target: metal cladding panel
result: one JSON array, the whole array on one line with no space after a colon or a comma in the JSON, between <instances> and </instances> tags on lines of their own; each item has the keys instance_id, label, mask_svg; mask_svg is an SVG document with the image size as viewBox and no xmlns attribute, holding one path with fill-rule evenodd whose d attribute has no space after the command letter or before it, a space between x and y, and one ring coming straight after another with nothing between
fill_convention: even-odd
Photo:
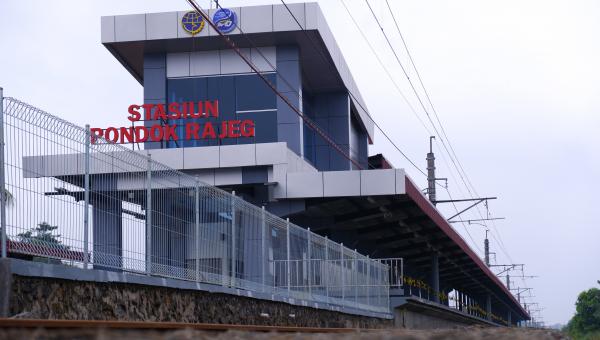
<instances>
[{"instance_id":1,"label":"metal cladding panel","mask_svg":"<svg viewBox=\"0 0 600 340\"><path fill-rule=\"evenodd\" d=\"M391 191L395 191L396 185L396 178L395 169L376 169L372 170L365 170L361 171L361 195L365 196L368 195L390 195Z\"/></svg>"},{"instance_id":2,"label":"metal cladding panel","mask_svg":"<svg viewBox=\"0 0 600 340\"><path fill-rule=\"evenodd\" d=\"M184 169L194 169L215 168L219 168L220 158L219 146L205 146L203 147L189 147L183 148L184 152Z\"/></svg>"},{"instance_id":3,"label":"metal cladding panel","mask_svg":"<svg viewBox=\"0 0 600 340\"><path fill-rule=\"evenodd\" d=\"M244 184L257 184L255 183L262 184L268 182L268 172L267 167L243 167L242 170L242 179Z\"/></svg>"},{"instance_id":4,"label":"metal cladding panel","mask_svg":"<svg viewBox=\"0 0 600 340\"><path fill-rule=\"evenodd\" d=\"M259 165L282 164L287 162L287 147L285 142L280 142L276 143L262 143L256 144L256 164Z\"/></svg>"},{"instance_id":5,"label":"metal cladding panel","mask_svg":"<svg viewBox=\"0 0 600 340\"><path fill-rule=\"evenodd\" d=\"M324 189L324 196L328 197L361 196L361 180L360 171L329 171L323 173Z\"/></svg>"},{"instance_id":6,"label":"metal cladding panel","mask_svg":"<svg viewBox=\"0 0 600 340\"><path fill-rule=\"evenodd\" d=\"M395 169L396 175L396 194L400 195L401 194L405 194L406 192L406 177L405 170L403 169Z\"/></svg>"},{"instance_id":7,"label":"metal cladding panel","mask_svg":"<svg viewBox=\"0 0 600 340\"><path fill-rule=\"evenodd\" d=\"M305 3L296 3L294 4L287 4L287 8L284 6L273 6L273 31L292 31L297 30L301 27L298 26L299 23L304 29L306 27L305 12ZM289 13L292 12L293 16Z\"/></svg>"},{"instance_id":8,"label":"metal cladding panel","mask_svg":"<svg viewBox=\"0 0 600 340\"><path fill-rule=\"evenodd\" d=\"M287 198L317 197L323 197L323 173L319 172L296 172L296 173L287 173Z\"/></svg>"},{"instance_id":9,"label":"metal cladding panel","mask_svg":"<svg viewBox=\"0 0 600 340\"><path fill-rule=\"evenodd\" d=\"M242 178L242 172L241 168L231 168L227 169L215 169L215 181L214 185L218 186L219 185L226 185L241 184L243 183Z\"/></svg>"},{"instance_id":10,"label":"metal cladding panel","mask_svg":"<svg viewBox=\"0 0 600 340\"><path fill-rule=\"evenodd\" d=\"M262 6L256 6L242 7L238 13L241 19L240 26L243 32L246 33L273 32L273 5L264 5Z\"/></svg>"},{"instance_id":11,"label":"metal cladding panel","mask_svg":"<svg viewBox=\"0 0 600 340\"><path fill-rule=\"evenodd\" d=\"M220 54L218 50L210 51L191 52L190 57L190 76L197 76L216 75L221 74L221 67Z\"/></svg>"},{"instance_id":12,"label":"metal cladding panel","mask_svg":"<svg viewBox=\"0 0 600 340\"><path fill-rule=\"evenodd\" d=\"M250 54L252 63L257 67L259 71L264 72L271 72L275 71L277 67L276 48L274 47L261 47L257 48L252 48Z\"/></svg>"},{"instance_id":13,"label":"metal cladding panel","mask_svg":"<svg viewBox=\"0 0 600 340\"><path fill-rule=\"evenodd\" d=\"M131 15L115 16L115 41L119 42L128 41L133 41L146 40L146 14L135 14Z\"/></svg>"},{"instance_id":14,"label":"metal cladding panel","mask_svg":"<svg viewBox=\"0 0 600 340\"><path fill-rule=\"evenodd\" d=\"M289 149L293 151L298 155L301 155L301 142L300 138L302 133L302 125L299 123L291 123L289 124L278 124L277 129L278 137L280 141L285 141Z\"/></svg>"},{"instance_id":15,"label":"metal cladding panel","mask_svg":"<svg viewBox=\"0 0 600 340\"><path fill-rule=\"evenodd\" d=\"M314 30L318 29L318 13L320 10L318 3L314 2L307 2L309 3L305 3L305 25L306 23L305 29L308 30Z\"/></svg>"},{"instance_id":16,"label":"metal cladding panel","mask_svg":"<svg viewBox=\"0 0 600 340\"><path fill-rule=\"evenodd\" d=\"M169 167L175 169L183 169L184 165L183 158L183 148L174 148L170 149L154 149L150 151L152 159Z\"/></svg>"},{"instance_id":17,"label":"metal cladding panel","mask_svg":"<svg viewBox=\"0 0 600 340\"><path fill-rule=\"evenodd\" d=\"M149 53L144 55L144 69L157 68L166 68L166 54L162 53Z\"/></svg>"},{"instance_id":18,"label":"metal cladding panel","mask_svg":"<svg viewBox=\"0 0 600 340\"><path fill-rule=\"evenodd\" d=\"M146 14L146 34L148 40L159 39L170 39L177 38L177 12L165 12L163 13L150 13Z\"/></svg>"},{"instance_id":19,"label":"metal cladding panel","mask_svg":"<svg viewBox=\"0 0 600 340\"><path fill-rule=\"evenodd\" d=\"M229 167L252 166L256 164L255 144L243 144L241 145L235 145L225 146L220 148L220 167Z\"/></svg>"},{"instance_id":20,"label":"metal cladding panel","mask_svg":"<svg viewBox=\"0 0 600 340\"><path fill-rule=\"evenodd\" d=\"M244 73L248 73L253 71L248 64L233 50L220 50L221 70L221 74ZM243 55L249 59L251 58L249 48L242 48L240 50Z\"/></svg>"},{"instance_id":21,"label":"metal cladding panel","mask_svg":"<svg viewBox=\"0 0 600 340\"><path fill-rule=\"evenodd\" d=\"M105 16L101 17L101 42L104 43L108 43L115 42L115 17L113 16Z\"/></svg>"},{"instance_id":22,"label":"metal cladding panel","mask_svg":"<svg viewBox=\"0 0 600 340\"><path fill-rule=\"evenodd\" d=\"M154 100L165 100L166 92L166 68L144 68L144 78L148 84L144 88L144 99L147 100L153 99Z\"/></svg>"},{"instance_id":23,"label":"metal cladding panel","mask_svg":"<svg viewBox=\"0 0 600 340\"><path fill-rule=\"evenodd\" d=\"M180 77L186 77L190 75L190 53L169 53L166 58L167 68L167 78Z\"/></svg>"},{"instance_id":24,"label":"metal cladding panel","mask_svg":"<svg viewBox=\"0 0 600 340\"><path fill-rule=\"evenodd\" d=\"M194 176L196 176L200 182L205 183L211 185L215 185L215 170L213 169L208 169L206 170L196 171L194 172Z\"/></svg>"}]
</instances>

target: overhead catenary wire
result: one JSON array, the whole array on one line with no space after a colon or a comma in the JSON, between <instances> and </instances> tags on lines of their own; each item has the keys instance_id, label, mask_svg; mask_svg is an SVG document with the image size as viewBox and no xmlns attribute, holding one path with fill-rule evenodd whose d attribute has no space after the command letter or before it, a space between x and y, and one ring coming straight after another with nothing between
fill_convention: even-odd
<instances>
[{"instance_id":1,"label":"overhead catenary wire","mask_svg":"<svg viewBox=\"0 0 600 340\"><path fill-rule=\"evenodd\" d=\"M389 0L385 0L387 8L391 16L397 31L410 62L414 70L420 85L425 95L427 101L441 130L443 138L447 143L451 151L445 150L449 153L450 157L456 159L455 167L461 178L471 197L479 195L466 172L460 161L440 119L436 109L426 88L406 42L400 28L389 2ZM492 225L495 232L498 236L498 242L502 251L512 263L510 256L506 250L498 230L494 222ZM483 217L478 206L477 208L480 216ZM487 228L487 224L484 220L484 223ZM375 17L375 15L371 8L371 11ZM369 6L370 7L367 0L365 0ZM382 31L384 30L380 25ZM472 188L473 193L470 192ZM492 234L494 238L496 237Z\"/></svg>"},{"instance_id":2,"label":"overhead catenary wire","mask_svg":"<svg viewBox=\"0 0 600 340\"><path fill-rule=\"evenodd\" d=\"M285 76L278 72L276 67L264 54L261 50L241 27L237 26L237 28L240 32L240 36L244 37L253 50L257 52L260 56L267 64L277 75L278 79L283 81L288 87L298 98L303 104L302 112L305 113L304 106L311 107L309 103L303 101L303 97L301 89L294 87L288 80ZM215 1L215 8L223 10L223 8L218 1ZM367 158L367 166L371 168L376 168L370 163ZM330 137L335 144L340 145L331 137ZM350 152L354 151L350 145L349 147ZM312 123L318 126L318 124L313 121ZM212 0L210 0L212 6Z\"/></svg>"},{"instance_id":3,"label":"overhead catenary wire","mask_svg":"<svg viewBox=\"0 0 600 340\"><path fill-rule=\"evenodd\" d=\"M442 143L451 160L455 167L458 174L472 197L471 188L476 192L469 178L462 178L467 176L465 171L461 164L457 165L459 161L452 145L449 145L451 152L448 149L442 139ZM443 136L446 140L448 144L450 143L445 130L442 125L438 115L434 108L428 93L426 93L427 100L430 105L434 111L434 114L439 125L442 131L442 134L440 134L436 127L434 122L432 121L426 108L418 94L414 86L411 81L411 86L413 89L431 124L438 135ZM356 102L367 114L377 127L386 137L412 164L416 168L424 175L426 174L422 170L407 157L403 153L379 126L373 119L369 113L362 105L360 100L358 100L349 90L349 94L354 98ZM375 52L372 46L361 30L361 33L367 42L369 46L388 75L398 90L409 106L412 110L416 114L415 110L399 88L397 84L391 76L389 72L378 56ZM301 29L305 32L305 29L300 23L287 5L284 0L281 0L282 3L296 22ZM396 57L406 76L410 83L410 78L407 73L403 66L396 55ZM469 230L465 228L471 240L476 247L481 251L481 250L468 231ZM372 13L375 17L383 32L383 29L367 1L366 1L370 8ZM416 115L419 120L427 131L430 132L418 115ZM342 0L342 3L352 18L356 26L358 27L354 19L345 5ZM425 92L426 91L422 80L418 74L419 81ZM409 56L413 67L418 72L414 63L412 56ZM394 50L386 35L386 39L390 45L395 55L395 50ZM403 38L402 39L408 53L408 48ZM311 42L312 44L312 38L308 36ZM449 190L447 194L451 197ZM289 82L285 81L289 87ZM389 2L386 2L389 8ZM397 26L397 24L394 17L394 21ZM326 60L330 61L327 57ZM456 206L453 207L457 210ZM263 58L267 59L263 55ZM447 167L449 165L446 163ZM493 234L491 235L495 238Z\"/></svg>"},{"instance_id":4,"label":"overhead catenary wire","mask_svg":"<svg viewBox=\"0 0 600 340\"><path fill-rule=\"evenodd\" d=\"M264 76L248 57L244 55L233 41L229 37L219 30L217 26L212 22L206 13L196 4L195 0L186 0L194 9L198 13L202 16L218 35L222 37L226 44L251 68L253 72L257 74L265 84L299 116L309 128L313 130L339 153L359 169L364 168L347 153L339 147L339 145L335 144L331 138L291 103L289 99L276 89L276 87Z\"/></svg>"},{"instance_id":5,"label":"overhead catenary wire","mask_svg":"<svg viewBox=\"0 0 600 340\"><path fill-rule=\"evenodd\" d=\"M417 170L424 176L427 176L425 172L411 159L408 156L405 152L401 150L398 146L381 127L373 118L369 111L366 109L361 101L350 89L347 89L350 95L361 109L364 111L369 119L382 134L401 155ZM306 28L302 26L285 1L281 0L281 2L285 7L296 23L308 39L311 44L311 46L321 57L326 63L335 65L331 59L324 55L322 51L316 45L312 37L306 32ZM381 60L377 57L380 64L384 69L394 84L400 94L411 108L417 118L421 123L426 130L427 128L424 123L416 113L416 112L391 76L391 75ZM373 48L367 40L367 43L373 52ZM364 34L362 33L364 38Z\"/></svg>"},{"instance_id":6,"label":"overhead catenary wire","mask_svg":"<svg viewBox=\"0 0 600 340\"><path fill-rule=\"evenodd\" d=\"M450 150L451 154L456 160L456 172L464 174L463 183L472 198L471 188L475 196L479 196L478 192L463 167L442 123L425 85L412 56L402 33L395 15L388 0L385 0L387 8L389 12L393 22L412 67L414 70L420 85L442 133L443 137L446 141ZM492 224L493 230L490 234L494 240L495 240L503 254L507 257L510 263L514 263L504 243L494 220L492 220ZM491 231L486 222L484 221L486 228ZM477 210L480 216L482 215L478 206ZM520 279L525 283L525 278ZM450 169L447 163L445 165ZM453 177L452 170L450 172Z\"/></svg>"},{"instance_id":7,"label":"overhead catenary wire","mask_svg":"<svg viewBox=\"0 0 600 340\"><path fill-rule=\"evenodd\" d=\"M341 2L350 17L358 29L360 33L369 47L384 70L398 91L404 99L413 113L419 120L427 132L431 135L431 133L419 116L414 108L400 89L389 71L376 52L374 48L358 25L354 17L349 10L343 0ZM296 17L284 0L280 0L301 30L303 30L307 36L308 40L312 42L312 38L306 33L305 29ZM463 222L463 227L475 248L481 253L481 249L477 243L474 240L470 232ZM369 117L386 138L395 146L396 145L371 116L365 108L366 111ZM324 60L331 62L330 59L323 56ZM454 209L458 212L457 206L453 203ZM320 51L316 47L315 50ZM401 152L399 148L395 147ZM449 196L451 196L448 190L448 192ZM360 101L356 100L359 103L360 105Z\"/></svg>"},{"instance_id":8,"label":"overhead catenary wire","mask_svg":"<svg viewBox=\"0 0 600 340\"><path fill-rule=\"evenodd\" d=\"M366 36L358 24L356 20L343 0L339 0L343 6L356 27L359 31L361 35L369 47L394 84L396 84L393 78L388 70L383 63L367 37ZM432 135L431 131L427 128L416 112L414 108L406 98L403 94L403 97L407 103L412 112L417 116L425 129L430 135ZM479 246L474 240L472 236L469 231L463 223L463 227L476 249L478 249L481 253L481 249ZM459 212L455 204L453 204L456 211ZM399 92L402 93L398 86L396 85ZM448 188L444 188L449 193ZM400 63L401 67L403 65ZM454 175L451 173L452 177Z\"/></svg>"},{"instance_id":9,"label":"overhead catenary wire","mask_svg":"<svg viewBox=\"0 0 600 340\"><path fill-rule=\"evenodd\" d=\"M377 24L382 32L387 42L410 85L419 103L436 133L440 138L442 145L453 164L455 169L472 199L474 195L479 196L479 195L463 167L450 141L431 99L413 59L407 44L402 34L397 21L394 15L388 0L386 0L386 4L410 61L425 95L428 103L431 108L433 113L442 133L439 132L429 113L405 68L399 58L384 29L372 8L368 0L364 0L368 7ZM513 262L506 248L494 221L492 221L493 228L498 237L491 233L492 237L496 240L501 250L511 262ZM476 209L482 220L484 218L478 205ZM484 222L484 224L489 231L488 223ZM344 7L348 10L343 1L341 0ZM353 20L357 28L358 24ZM449 195L451 194L446 187Z\"/></svg>"},{"instance_id":10,"label":"overhead catenary wire","mask_svg":"<svg viewBox=\"0 0 600 340\"><path fill-rule=\"evenodd\" d=\"M377 24L382 32L387 42L418 100L420 105L425 113L436 133L440 137L440 141L445 150L448 155L471 198L478 196L478 194L463 168L449 139L437 112L425 87L406 42L402 34L397 21L394 15L388 0L386 0L386 4L407 54L428 102L439 126L441 130L438 130L420 96L401 61L385 31L368 0L364 0L368 7ZM503 242L497 242L502 245L501 249L510 260L508 253L504 248ZM484 217L477 205L476 209L483 220ZM493 225L496 233L500 239L500 235L494 223ZM484 223L489 230L487 224L484 220Z\"/></svg>"}]
</instances>

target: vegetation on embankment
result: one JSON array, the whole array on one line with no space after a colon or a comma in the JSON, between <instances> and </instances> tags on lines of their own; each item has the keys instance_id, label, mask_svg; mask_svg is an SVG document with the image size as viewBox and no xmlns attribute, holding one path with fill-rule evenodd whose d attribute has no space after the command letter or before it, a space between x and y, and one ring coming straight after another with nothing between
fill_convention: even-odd
<instances>
[{"instance_id":1,"label":"vegetation on embankment","mask_svg":"<svg viewBox=\"0 0 600 340\"><path fill-rule=\"evenodd\" d=\"M573 338L579 340L600 340L600 289L596 288L592 288L580 293L576 302L576 313L563 330ZM600 279L598 282L600 286Z\"/></svg>"}]
</instances>

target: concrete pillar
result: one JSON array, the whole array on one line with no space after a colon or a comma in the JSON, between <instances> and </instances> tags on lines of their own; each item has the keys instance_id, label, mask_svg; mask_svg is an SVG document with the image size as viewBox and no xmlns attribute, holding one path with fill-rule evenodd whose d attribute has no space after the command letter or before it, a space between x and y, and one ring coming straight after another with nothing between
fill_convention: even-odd
<instances>
[{"instance_id":1,"label":"concrete pillar","mask_svg":"<svg viewBox=\"0 0 600 340\"><path fill-rule=\"evenodd\" d=\"M489 294L487 294L486 299L486 310L487 314L486 317L488 320L492 320L492 316L491 315L492 311L491 302L491 295Z\"/></svg>"},{"instance_id":2,"label":"concrete pillar","mask_svg":"<svg viewBox=\"0 0 600 340\"><path fill-rule=\"evenodd\" d=\"M177 206L177 193L166 190L162 191L153 190L152 195L152 216L151 249L153 266L158 273L180 276L182 271L178 268L185 268L186 265L188 244L187 236L191 234L189 231L193 230L195 215L191 212L183 212L184 208Z\"/></svg>"},{"instance_id":3,"label":"concrete pillar","mask_svg":"<svg viewBox=\"0 0 600 340\"><path fill-rule=\"evenodd\" d=\"M2 258L0 261L0 317L5 318L9 317L10 308L10 303L11 299L10 297L12 290L12 275L10 259Z\"/></svg>"},{"instance_id":4,"label":"concrete pillar","mask_svg":"<svg viewBox=\"0 0 600 340\"><path fill-rule=\"evenodd\" d=\"M510 327L512 323L511 317L512 318L511 312L512 311L508 310L507 315L507 326L509 326Z\"/></svg>"},{"instance_id":5,"label":"concrete pillar","mask_svg":"<svg viewBox=\"0 0 600 340\"><path fill-rule=\"evenodd\" d=\"M432 288L433 292L433 297L431 300L438 303L440 302L439 297L438 295L440 290L439 287L439 258L438 254L434 252L431 257L431 280L430 284Z\"/></svg>"},{"instance_id":6,"label":"concrete pillar","mask_svg":"<svg viewBox=\"0 0 600 340\"><path fill-rule=\"evenodd\" d=\"M276 62L277 72L279 76L285 78L287 82L277 80L276 84L277 90L285 96L296 107L302 109L303 102L300 99L302 87L300 60L300 52L297 46L277 46L276 51ZM288 148L300 156L303 157L304 148L303 121L295 111L288 105L283 100L277 99L277 131L278 141L287 143Z\"/></svg>"},{"instance_id":7,"label":"concrete pillar","mask_svg":"<svg viewBox=\"0 0 600 340\"><path fill-rule=\"evenodd\" d=\"M100 269L114 270L122 267L122 202L118 197L115 179L107 176L97 176L92 181L92 196L89 200L93 207L93 251L94 269Z\"/></svg>"}]
</instances>

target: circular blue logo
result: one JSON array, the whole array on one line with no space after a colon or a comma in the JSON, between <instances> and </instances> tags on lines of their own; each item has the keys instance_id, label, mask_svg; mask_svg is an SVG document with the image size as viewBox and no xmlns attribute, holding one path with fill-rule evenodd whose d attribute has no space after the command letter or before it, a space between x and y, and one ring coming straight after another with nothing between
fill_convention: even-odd
<instances>
[{"instance_id":1,"label":"circular blue logo","mask_svg":"<svg viewBox=\"0 0 600 340\"><path fill-rule=\"evenodd\" d=\"M194 11L189 11L183 15L181 21L183 29L192 35L199 33L204 28L205 24L204 18L198 13Z\"/></svg>"},{"instance_id":2,"label":"circular blue logo","mask_svg":"<svg viewBox=\"0 0 600 340\"><path fill-rule=\"evenodd\" d=\"M228 33L232 31L236 28L237 24L237 16L235 12L231 9L221 8L214 13L213 18L213 22L222 33Z\"/></svg>"}]
</instances>

